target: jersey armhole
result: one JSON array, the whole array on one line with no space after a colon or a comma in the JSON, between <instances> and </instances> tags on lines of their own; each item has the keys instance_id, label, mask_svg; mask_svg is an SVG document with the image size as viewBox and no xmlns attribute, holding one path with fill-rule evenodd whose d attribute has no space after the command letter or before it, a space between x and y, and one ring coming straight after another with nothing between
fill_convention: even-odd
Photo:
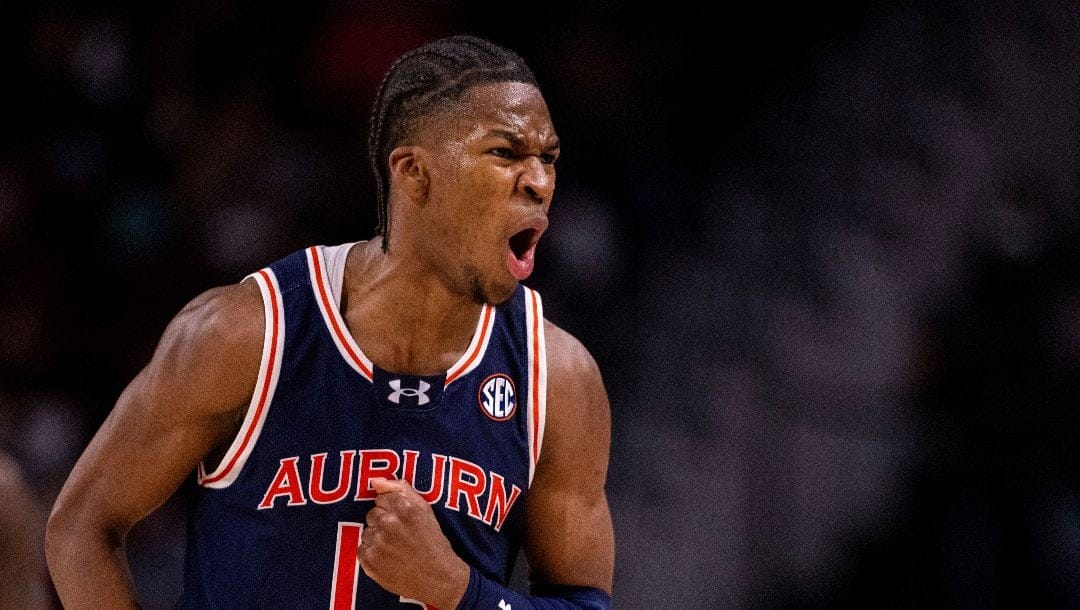
<instances>
[{"instance_id":1,"label":"jersey armhole","mask_svg":"<svg viewBox=\"0 0 1080 610\"><path fill-rule=\"evenodd\" d=\"M262 297L265 320L262 353L255 389L239 431L215 470L207 474L205 462L200 462L198 468L198 483L205 487L217 489L228 487L237 478L259 437L279 379L284 341L284 315L280 287L272 269L266 268L247 276L242 281L252 280L256 282Z\"/></svg>"},{"instance_id":2,"label":"jersey armhole","mask_svg":"<svg viewBox=\"0 0 1080 610\"><path fill-rule=\"evenodd\" d=\"M528 401L529 409L527 414L529 445L529 485L531 486L536 466L539 460L542 448L546 418L547 383L547 362L542 299L535 290L525 288L526 306L526 323L528 358Z\"/></svg>"}]
</instances>

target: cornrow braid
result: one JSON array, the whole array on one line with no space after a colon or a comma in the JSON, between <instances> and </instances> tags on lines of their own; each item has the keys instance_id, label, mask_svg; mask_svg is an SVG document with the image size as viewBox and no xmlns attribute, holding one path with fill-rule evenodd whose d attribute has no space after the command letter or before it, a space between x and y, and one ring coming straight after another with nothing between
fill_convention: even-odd
<instances>
[{"instance_id":1,"label":"cornrow braid","mask_svg":"<svg viewBox=\"0 0 1080 610\"><path fill-rule=\"evenodd\" d=\"M373 104L368 145L369 155L375 177L378 215L378 233L383 236L382 249L387 252L389 241L388 193L389 183L388 154L409 138L420 119L460 99L467 90L476 85L494 82L519 82L539 86L535 76L522 57L512 51L482 38L470 35L456 35L437 40L403 54L390 67L382 80Z\"/></svg>"}]
</instances>

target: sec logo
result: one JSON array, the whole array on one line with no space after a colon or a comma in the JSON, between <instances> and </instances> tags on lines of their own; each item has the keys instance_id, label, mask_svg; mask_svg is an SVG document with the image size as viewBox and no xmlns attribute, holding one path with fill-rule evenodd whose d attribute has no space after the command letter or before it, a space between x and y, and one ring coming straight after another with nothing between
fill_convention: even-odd
<instances>
[{"instance_id":1,"label":"sec logo","mask_svg":"<svg viewBox=\"0 0 1080 610\"><path fill-rule=\"evenodd\" d=\"M478 402L484 413L491 419L497 421L505 421L512 417L516 409L516 394L513 380L507 375L499 373L488 376L481 385L478 394Z\"/></svg>"}]
</instances>

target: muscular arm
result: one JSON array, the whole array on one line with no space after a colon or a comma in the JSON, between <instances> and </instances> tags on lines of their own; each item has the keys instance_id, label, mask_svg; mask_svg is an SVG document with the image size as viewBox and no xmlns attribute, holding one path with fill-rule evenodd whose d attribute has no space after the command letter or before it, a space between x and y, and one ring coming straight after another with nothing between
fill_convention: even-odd
<instances>
[{"instance_id":1,"label":"muscular arm","mask_svg":"<svg viewBox=\"0 0 1080 610\"><path fill-rule=\"evenodd\" d=\"M256 382L263 340L263 311L259 289L252 280L239 285L213 289L196 298L177 315L165 331L150 362L124 390L113 409L72 470L53 507L46 531L46 553L50 574L65 608L136 608L123 540L132 526L166 501L207 454L227 444L235 433Z\"/></svg>"},{"instance_id":2,"label":"muscular arm","mask_svg":"<svg viewBox=\"0 0 1080 610\"><path fill-rule=\"evenodd\" d=\"M548 353L548 389L547 420L541 454L528 496L525 549L530 569L530 582L591 587L611 593L613 576L614 550L613 526L604 489L608 466L610 439L610 406L599 370L591 355L579 341L550 322L545 322L545 330Z\"/></svg>"}]
</instances>

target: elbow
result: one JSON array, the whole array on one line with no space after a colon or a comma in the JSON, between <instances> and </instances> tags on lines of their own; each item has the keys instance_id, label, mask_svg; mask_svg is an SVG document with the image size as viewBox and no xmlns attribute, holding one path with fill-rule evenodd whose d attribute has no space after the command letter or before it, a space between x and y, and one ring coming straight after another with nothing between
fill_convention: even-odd
<instances>
[{"instance_id":1,"label":"elbow","mask_svg":"<svg viewBox=\"0 0 1080 610\"><path fill-rule=\"evenodd\" d=\"M112 538L104 528L95 528L92 512L72 502L62 493L52 508L46 523L44 541L45 559L50 572L54 575L78 557L89 557L100 543Z\"/></svg>"},{"instance_id":2,"label":"elbow","mask_svg":"<svg viewBox=\"0 0 1080 610\"><path fill-rule=\"evenodd\" d=\"M72 545L75 538L75 522L71 511L59 499L50 511L45 530L45 556L50 572L55 572L65 555L66 549Z\"/></svg>"},{"instance_id":3,"label":"elbow","mask_svg":"<svg viewBox=\"0 0 1080 610\"><path fill-rule=\"evenodd\" d=\"M130 526L124 526L106 519L101 513L85 503L76 501L69 495L62 492L53 507L46 522L44 546L46 561L51 571L78 558L82 561L91 556L101 556L100 553L112 553L123 547L125 538Z\"/></svg>"}]
</instances>

